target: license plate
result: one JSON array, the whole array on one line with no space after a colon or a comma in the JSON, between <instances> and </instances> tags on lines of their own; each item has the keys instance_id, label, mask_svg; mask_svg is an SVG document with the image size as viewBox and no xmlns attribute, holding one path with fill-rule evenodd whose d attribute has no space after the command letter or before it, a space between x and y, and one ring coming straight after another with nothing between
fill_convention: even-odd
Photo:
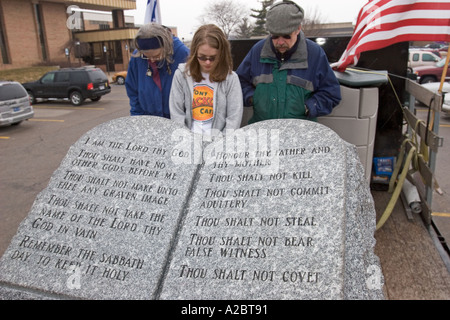
<instances>
[{"instance_id":1,"label":"license plate","mask_svg":"<svg viewBox=\"0 0 450 320\"><path fill-rule=\"evenodd\" d=\"M18 112L22 109L19 107L14 107L13 110L13 112Z\"/></svg>"},{"instance_id":2,"label":"license plate","mask_svg":"<svg viewBox=\"0 0 450 320\"><path fill-rule=\"evenodd\" d=\"M105 88L105 86L104 85L100 85L99 88L100 90L104 90Z\"/></svg>"}]
</instances>

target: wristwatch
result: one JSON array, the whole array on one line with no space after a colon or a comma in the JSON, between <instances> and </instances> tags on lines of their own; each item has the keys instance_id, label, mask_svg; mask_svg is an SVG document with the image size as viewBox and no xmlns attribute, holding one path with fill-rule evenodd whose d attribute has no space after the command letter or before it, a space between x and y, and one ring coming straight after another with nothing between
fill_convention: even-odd
<instances>
[{"instance_id":1,"label":"wristwatch","mask_svg":"<svg viewBox=\"0 0 450 320\"><path fill-rule=\"evenodd\" d=\"M305 115L308 116L309 114L309 110L306 104L305 105Z\"/></svg>"}]
</instances>

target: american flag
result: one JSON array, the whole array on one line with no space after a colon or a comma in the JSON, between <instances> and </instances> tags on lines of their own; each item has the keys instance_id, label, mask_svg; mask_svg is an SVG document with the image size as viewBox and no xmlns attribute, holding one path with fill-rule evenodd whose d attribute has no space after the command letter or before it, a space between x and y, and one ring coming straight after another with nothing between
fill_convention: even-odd
<instances>
[{"instance_id":1,"label":"american flag","mask_svg":"<svg viewBox=\"0 0 450 320\"><path fill-rule=\"evenodd\" d=\"M338 62L332 64L333 69L343 72L348 66L357 64L361 52L379 49L386 47L395 43L407 41L439 41L450 42L450 0L369 0L367 4L360 10L353 35L346 49Z\"/></svg>"},{"instance_id":2,"label":"american flag","mask_svg":"<svg viewBox=\"0 0 450 320\"><path fill-rule=\"evenodd\" d=\"M148 0L145 14L144 21L145 24L153 22L161 24L161 15L160 11L159 2L158 0Z\"/></svg>"}]
</instances>

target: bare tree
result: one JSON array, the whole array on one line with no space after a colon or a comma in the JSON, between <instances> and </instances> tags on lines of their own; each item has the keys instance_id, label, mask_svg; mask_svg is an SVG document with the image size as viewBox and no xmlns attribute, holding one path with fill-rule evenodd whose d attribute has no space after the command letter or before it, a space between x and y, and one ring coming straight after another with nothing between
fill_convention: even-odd
<instances>
[{"instance_id":1,"label":"bare tree","mask_svg":"<svg viewBox=\"0 0 450 320\"><path fill-rule=\"evenodd\" d=\"M210 3L204 10L201 19L202 24L213 23L220 27L228 38L229 38L231 34L235 32L238 27L240 23L242 23L243 19L249 16L249 12L247 8L241 4L236 2L233 0L219 0Z\"/></svg>"},{"instance_id":2,"label":"bare tree","mask_svg":"<svg viewBox=\"0 0 450 320\"><path fill-rule=\"evenodd\" d=\"M252 36L263 36L268 34L265 28L267 9L275 2L272 0L260 0L261 9L249 9L244 5L233 0L215 0L207 5L203 11L200 20L200 24L214 23L224 31L225 35L229 38L234 35L238 38L249 38ZM321 35L321 28L320 24L324 22L317 7L315 9L305 13L305 17L302 23L302 29L306 36L312 37ZM252 22L249 17L256 19L256 23Z\"/></svg>"},{"instance_id":3,"label":"bare tree","mask_svg":"<svg viewBox=\"0 0 450 320\"><path fill-rule=\"evenodd\" d=\"M247 18L243 18L243 20L237 27L236 33L236 37L239 39L246 39L251 37L253 33L254 28L249 21L250 20L246 17Z\"/></svg>"},{"instance_id":4,"label":"bare tree","mask_svg":"<svg viewBox=\"0 0 450 320\"><path fill-rule=\"evenodd\" d=\"M305 16L302 22L302 30L305 34L307 36L311 37L316 36L323 35L323 30L321 30L321 24L324 23L322 16L317 6L312 9L305 12ZM252 35L255 36L264 36L268 34L265 26L266 24L266 17L269 7L276 1L272 0L260 0L261 9L250 9L254 13L250 15L250 16L256 19L255 26Z\"/></svg>"},{"instance_id":5,"label":"bare tree","mask_svg":"<svg viewBox=\"0 0 450 320\"><path fill-rule=\"evenodd\" d=\"M305 12L305 16L302 23L302 30L308 38L309 37L319 36L323 35L323 33L321 29L321 24L323 24L324 20L317 6L316 7L308 12Z\"/></svg>"}]
</instances>

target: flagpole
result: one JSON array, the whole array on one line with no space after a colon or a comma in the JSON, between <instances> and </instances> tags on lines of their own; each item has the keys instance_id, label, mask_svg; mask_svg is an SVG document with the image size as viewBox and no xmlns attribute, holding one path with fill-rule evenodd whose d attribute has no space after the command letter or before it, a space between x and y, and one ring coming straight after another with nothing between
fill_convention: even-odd
<instances>
[{"instance_id":1,"label":"flagpole","mask_svg":"<svg viewBox=\"0 0 450 320\"><path fill-rule=\"evenodd\" d=\"M446 59L441 77L440 83L438 91L439 94L442 95L443 85L444 84L448 68L448 64L450 59L450 46L447 53ZM431 130L433 130L434 123L434 110L432 110L433 118L433 119L430 123L429 128Z\"/></svg>"},{"instance_id":2,"label":"flagpole","mask_svg":"<svg viewBox=\"0 0 450 320\"><path fill-rule=\"evenodd\" d=\"M440 83L439 92L441 95L442 93L443 85L445 81L446 76L448 68L448 66L450 59L450 46L449 46L446 58L446 61L443 70Z\"/></svg>"},{"instance_id":3,"label":"flagpole","mask_svg":"<svg viewBox=\"0 0 450 320\"><path fill-rule=\"evenodd\" d=\"M442 91L446 76L450 59L450 46L447 53L446 59L441 77L440 84L438 91L438 92L442 97ZM428 126L429 130L433 131L434 125L435 114L435 110L433 108L432 110L432 115L431 120ZM441 107L442 109L442 105L441 103Z\"/></svg>"}]
</instances>

